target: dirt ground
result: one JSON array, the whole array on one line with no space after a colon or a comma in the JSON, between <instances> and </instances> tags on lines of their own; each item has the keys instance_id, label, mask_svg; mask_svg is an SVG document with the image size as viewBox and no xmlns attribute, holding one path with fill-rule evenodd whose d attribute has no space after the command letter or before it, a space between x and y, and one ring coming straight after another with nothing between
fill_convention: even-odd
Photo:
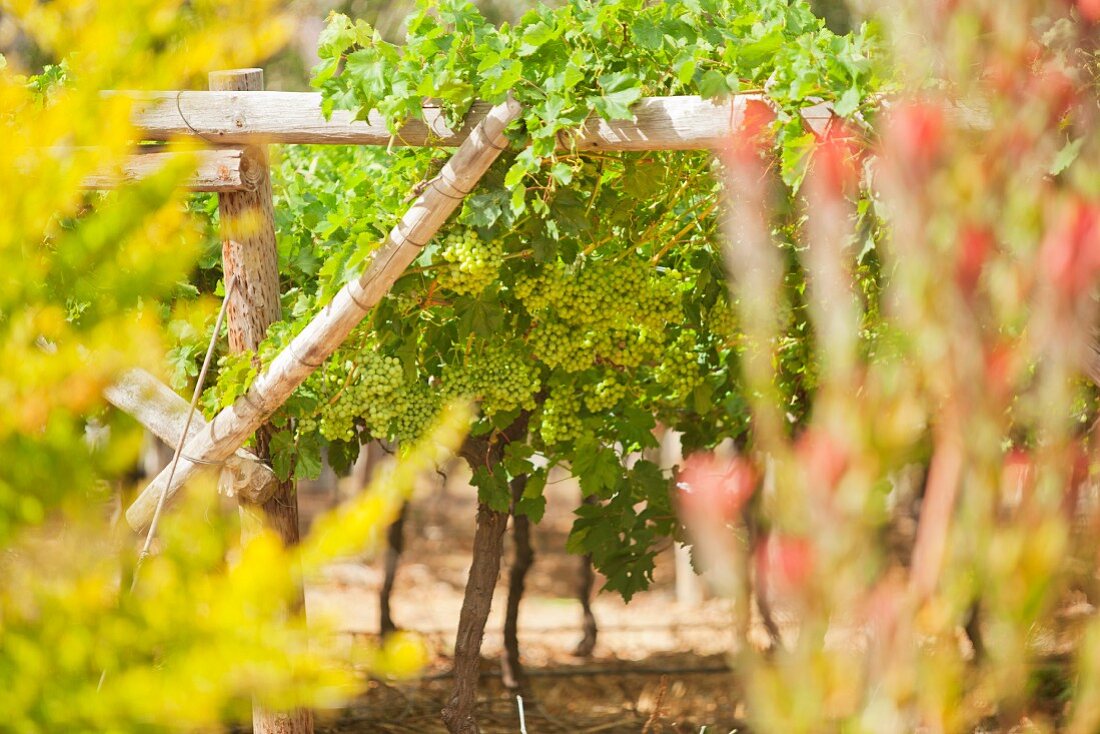
<instances>
[{"instance_id":1,"label":"dirt ground","mask_svg":"<svg viewBox=\"0 0 1100 734\"><path fill-rule=\"evenodd\" d=\"M593 606L601 631L593 657L581 660L570 654L581 636L581 609L576 599L579 559L563 550L580 492L572 480L560 479L549 484L547 514L534 533L536 564L529 574L519 622L521 649L529 680L522 711L528 732L624 733L629 732L705 732L712 734L745 731L738 718L736 685L723 660L733 641L727 603L712 599L682 604L675 600L672 547L661 552L652 589L625 605L615 593L596 594ZM401 628L423 635L433 657L422 679L394 684L373 681L364 696L347 709L318 713L324 732L445 732L438 714L451 690L450 659L473 540L476 494L457 468L446 480L427 481L412 504L406 527L406 552L398 572L392 607L394 619ZM382 571L379 560L351 560L330 566L323 580L307 589L308 613L334 618L353 644L377 639ZM478 716L483 732L522 732L519 701L501 685L499 659L502 648L503 610L511 548L506 537L504 564L485 637ZM335 491L325 486L300 488L303 525L335 501Z\"/></svg>"}]
</instances>

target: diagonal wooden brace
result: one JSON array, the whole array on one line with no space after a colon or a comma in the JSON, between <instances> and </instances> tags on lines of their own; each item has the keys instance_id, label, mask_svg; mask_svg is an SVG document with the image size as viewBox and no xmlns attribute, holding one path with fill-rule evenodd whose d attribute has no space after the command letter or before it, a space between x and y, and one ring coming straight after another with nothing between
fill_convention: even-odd
<instances>
[{"instance_id":1,"label":"diagonal wooden brace","mask_svg":"<svg viewBox=\"0 0 1100 734\"><path fill-rule=\"evenodd\" d=\"M151 374L141 369L133 369L122 374L116 382L105 389L104 395L111 404L132 416L148 430L171 447L175 447L184 428L190 408L189 403ZM244 449L238 449L224 461L220 485L231 496L237 495L257 504L266 501L275 490L278 480L273 470L261 462L255 454ZM194 439L207 425L201 415L195 415L188 432L188 441Z\"/></svg>"},{"instance_id":2,"label":"diagonal wooden brace","mask_svg":"<svg viewBox=\"0 0 1100 734\"><path fill-rule=\"evenodd\" d=\"M507 145L505 130L520 114L521 106L511 98L490 110L439 173L414 202L370 260L361 276L345 285L334 298L255 379L248 392L218 414L198 435L188 441L170 485L166 469L144 490L126 512L127 522L138 532L148 526L162 491L170 498L206 463L219 463L229 458L266 419L331 355L378 302L469 193Z\"/></svg>"}]
</instances>

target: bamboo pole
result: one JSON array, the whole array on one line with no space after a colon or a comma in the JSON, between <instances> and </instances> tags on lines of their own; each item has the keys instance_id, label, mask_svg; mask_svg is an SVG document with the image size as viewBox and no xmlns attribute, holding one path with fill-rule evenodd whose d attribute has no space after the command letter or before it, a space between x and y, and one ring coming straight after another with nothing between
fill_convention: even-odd
<instances>
[{"instance_id":1,"label":"bamboo pole","mask_svg":"<svg viewBox=\"0 0 1100 734\"><path fill-rule=\"evenodd\" d=\"M520 115L521 107L511 98L490 111L412 205L372 257L361 276L345 285L334 298L255 379L248 392L231 406L221 411L195 439L189 441L168 491L169 498L206 463L223 462L272 414L313 371L323 364L374 305L378 303L506 147L505 128ZM127 511L127 521L135 530L146 528L167 475L163 472L141 494Z\"/></svg>"},{"instance_id":2,"label":"bamboo pole","mask_svg":"<svg viewBox=\"0 0 1100 734\"><path fill-rule=\"evenodd\" d=\"M88 177L81 184L88 189L112 189L141 180L159 171L178 155L193 155L195 160L195 171L182 182L183 188L200 192L226 192L255 189L262 174L264 163L250 153L250 148L237 146L203 149L184 153L166 150L164 146L145 146L124 160L118 168L99 172Z\"/></svg>"},{"instance_id":3,"label":"bamboo pole","mask_svg":"<svg viewBox=\"0 0 1100 734\"><path fill-rule=\"evenodd\" d=\"M135 96L133 121L148 139L167 140L188 136L219 143L260 143L346 144L455 147L463 143L492 110L488 103L475 102L460 130L447 129L442 108L425 105L422 120L411 120L393 136L379 114L372 112L366 120L357 120L351 111L335 110L327 121L321 112L321 94L284 92L159 92L155 93L127 93ZM740 130L745 108L751 102L763 99L762 95L744 94L711 101L696 96L646 97L633 106L634 120L606 121L593 114L575 135L577 149L622 151L714 149L723 146L730 135ZM823 111L814 108L813 116L820 117ZM563 147L570 141L563 135Z\"/></svg>"},{"instance_id":4,"label":"bamboo pole","mask_svg":"<svg viewBox=\"0 0 1100 734\"><path fill-rule=\"evenodd\" d=\"M187 401L148 372L134 368L124 373L104 391L104 396L112 405L133 417L155 436L169 446L176 446L191 408ZM263 502L273 495L277 481L274 471L251 452L242 448L226 459L219 484L225 494L240 497L253 502ZM201 415L195 415L188 431L188 440L195 438L207 425Z\"/></svg>"}]
</instances>

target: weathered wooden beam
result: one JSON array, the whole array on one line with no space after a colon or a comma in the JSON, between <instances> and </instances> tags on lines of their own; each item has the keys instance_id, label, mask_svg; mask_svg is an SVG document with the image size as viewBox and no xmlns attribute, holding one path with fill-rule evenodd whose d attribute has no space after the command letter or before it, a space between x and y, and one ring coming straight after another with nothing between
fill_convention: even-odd
<instances>
[{"instance_id":1,"label":"weathered wooden beam","mask_svg":"<svg viewBox=\"0 0 1100 734\"><path fill-rule=\"evenodd\" d=\"M337 109L327 122L321 112L321 95L316 93L268 92L193 92L135 93L134 122L149 140L166 140L189 136L223 144L264 143L341 144L456 147L466 140L475 126L485 119L491 105L476 102L459 131L448 130L439 107L424 107L424 120L411 120L393 137L379 115L372 112L368 120L355 120L352 112ZM696 96L642 98L633 108L635 121L606 121L593 116L576 135L578 149L620 151L712 149L720 147L731 134L740 129L746 103L762 99L760 95L735 95L722 101L706 100Z\"/></svg>"},{"instance_id":2,"label":"weathered wooden beam","mask_svg":"<svg viewBox=\"0 0 1100 734\"><path fill-rule=\"evenodd\" d=\"M337 348L390 289L507 146L505 128L520 116L521 105L510 99L489 112L410 207L379 248L375 250L360 277L346 284L303 330L257 375L247 393L221 412L193 439L189 441L169 485L167 471L163 472L140 495L127 511L127 520L133 529L144 529L150 521L162 490L169 499L205 463L220 462L232 454Z\"/></svg>"},{"instance_id":3,"label":"weathered wooden beam","mask_svg":"<svg viewBox=\"0 0 1100 734\"><path fill-rule=\"evenodd\" d=\"M182 184L184 188L202 192L226 192L255 190L264 164L257 159L253 148L232 146L197 150L186 154L195 156L196 169ZM104 171L88 177L82 182L85 189L111 189L140 180L159 171L173 159L185 154L169 151L161 147L145 146L122 162L118 169Z\"/></svg>"},{"instance_id":4,"label":"weathered wooden beam","mask_svg":"<svg viewBox=\"0 0 1100 734\"><path fill-rule=\"evenodd\" d=\"M186 423L190 407L188 402L151 374L141 369L133 369L124 373L104 391L104 397L115 407L132 416L154 435L169 446L176 446ZM238 449L226 459L223 468L221 485L226 492L254 502L264 502L273 494L278 482L274 471L251 452L244 449ZM188 442L197 437L208 425L201 415L196 415L192 420L188 435Z\"/></svg>"},{"instance_id":5,"label":"weathered wooden beam","mask_svg":"<svg viewBox=\"0 0 1100 734\"><path fill-rule=\"evenodd\" d=\"M393 136L377 112L372 112L366 120L356 120L353 112L337 109L327 121L321 111L321 96L317 93L246 91L184 91L180 92L108 92L129 95L135 100L133 121L149 141L190 137L221 144L293 143L455 147L462 143L490 109L489 103L475 103L458 131L447 128L441 107L425 105L422 120L410 120ZM579 150L625 151L718 149L740 129L746 107L754 101L769 104L764 94L738 94L722 100L707 100L697 96L647 97L633 105L634 121L605 121L593 115L574 137ZM951 106L947 113L958 126L982 131L991 125L985 109ZM806 127L820 134L835 114L829 102L808 103L800 112ZM883 109L890 109L890 99L879 100ZM570 141L563 136L563 147Z\"/></svg>"}]
</instances>

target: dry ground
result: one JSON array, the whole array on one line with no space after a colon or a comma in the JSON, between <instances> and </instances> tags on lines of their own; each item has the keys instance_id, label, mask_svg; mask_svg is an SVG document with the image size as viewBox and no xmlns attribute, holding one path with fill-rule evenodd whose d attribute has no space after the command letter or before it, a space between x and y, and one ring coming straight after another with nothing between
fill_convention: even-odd
<instances>
[{"instance_id":1,"label":"dry ground","mask_svg":"<svg viewBox=\"0 0 1100 734\"><path fill-rule=\"evenodd\" d=\"M696 604L678 604L674 592L674 562L671 547L659 555L653 587L627 605L614 593L597 594L592 605L601 629L594 657L582 660L570 655L581 634L581 610L576 598L579 559L563 551L580 493L575 483L566 478L549 483L547 515L534 531L536 562L527 580L527 592L520 610L519 637L529 680L523 707L528 733L573 732L580 734L666 733L745 734L737 682L726 668L724 654L734 646L729 606L722 600L708 599ZM371 682L365 694L346 709L319 713L320 732L445 732L439 714L452 688L449 673L456 625L470 561L477 496L458 469L445 481L426 482L412 504L406 527L406 552L397 577L392 613L398 626L421 634L431 650L431 662L420 680L399 683ZM325 577L306 591L309 614L335 619L352 647L377 640L382 572L379 561L351 559L328 567ZM484 734L521 733L517 698L501 686L499 658L502 650L503 610L511 552L510 537L506 536L503 568L485 636L478 718ZM1081 621L1093 612L1087 604L1072 603L1065 610L1070 622L1061 633L1037 632L1036 645L1044 656L1064 657L1076 647ZM303 524L334 502L334 491L301 487ZM1054 685L1045 717L1057 719L1063 705L1058 688L1069 669L1059 662L1052 667ZM756 623L752 642L764 646L767 633ZM993 726L980 729L984 734L1000 730Z\"/></svg>"},{"instance_id":2,"label":"dry ground","mask_svg":"<svg viewBox=\"0 0 1100 734\"><path fill-rule=\"evenodd\" d=\"M580 636L581 610L575 598L579 559L564 552L565 540L579 496L575 483L562 479L549 485L547 515L534 532L536 563L528 577L527 590L520 613L520 641L531 684L523 707L529 732L698 732L706 725L708 734L739 729L734 679L725 669L723 653L731 648L732 636L728 606L718 599L684 606L675 602L672 549L661 553L652 590L636 597L628 607L613 593L598 594L593 602L601 633L593 658L581 661L570 654ZM320 714L327 732L444 732L438 713L450 691L448 671L473 538L476 495L456 469L447 482L433 481L414 499L406 527L406 553L398 573L393 603L394 620L403 628L423 634L432 652L432 661L422 680L389 684L374 681L364 696L348 709ZM378 562L350 560L330 567L324 580L307 590L309 613L335 618L354 645L377 637L382 570ZM510 540L505 541L505 563L485 636L480 718L484 732L520 732L518 701L500 685L499 665ZM305 487L300 491L304 523L334 501L332 490Z\"/></svg>"}]
</instances>

